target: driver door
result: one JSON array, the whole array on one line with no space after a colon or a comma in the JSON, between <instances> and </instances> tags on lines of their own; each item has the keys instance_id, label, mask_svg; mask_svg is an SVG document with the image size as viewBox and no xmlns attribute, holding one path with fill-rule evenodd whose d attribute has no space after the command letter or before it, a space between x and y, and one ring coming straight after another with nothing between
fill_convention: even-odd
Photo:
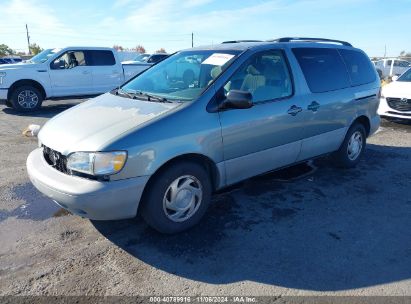
<instances>
[{"instance_id":1,"label":"driver door","mask_svg":"<svg viewBox=\"0 0 411 304\"><path fill-rule=\"evenodd\" d=\"M52 88L53 96L57 97L64 96L88 95L93 94L93 90L91 66L88 65L83 51L67 51L50 64L50 80Z\"/></svg>"},{"instance_id":2,"label":"driver door","mask_svg":"<svg viewBox=\"0 0 411 304\"><path fill-rule=\"evenodd\" d=\"M300 152L302 135L305 124L305 117L302 110L306 107L304 99L293 91L291 71L288 66L285 53L281 50L276 49L257 53L244 63L224 86L224 92L220 89L218 94L225 94L220 99L224 99L230 90L237 90L251 92L253 99L253 106L248 109L227 109L219 112L222 131L224 157L226 172L226 184L232 184L245 179L295 162Z\"/></svg>"}]
</instances>

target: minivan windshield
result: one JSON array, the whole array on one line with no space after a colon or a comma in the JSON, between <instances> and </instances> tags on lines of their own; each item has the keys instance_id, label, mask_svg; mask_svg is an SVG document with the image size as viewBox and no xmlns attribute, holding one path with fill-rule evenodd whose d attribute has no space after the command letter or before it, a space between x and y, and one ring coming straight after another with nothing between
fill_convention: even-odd
<instances>
[{"instance_id":1,"label":"minivan windshield","mask_svg":"<svg viewBox=\"0 0 411 304\"><path fill-rule=\"evenodd\" d=\"M409 69L399 77L397 81L410 82L411 82L411 68Z\"/></svg>"},{"instance_id":2,"label":"minivan windshield","mask_svg":"<svg viewBox=\"0 0 411 304\"><path fill-rule=\"evenodd\" d=\"M228 50L197 50L195 51L183 51L175 54L162 61L135 78L123 86L119 93L123 92L126 96L130 97L130 94L145 96L149 95L162 98L168 101L186 102L196 99L235 59L240 53L240 51Z\"/></svg>"},{"instance_id":3,"label":"minivan windshield","mask_svg":"<svg viewBox=\"0 0 411 304\"><path fill-rule=\"evenodd\" d=\"M46 62L49 58L61 50L59 49L46 49L30 59L29 62L32 63L42 63Z\"/></svg>"}]
</instances>

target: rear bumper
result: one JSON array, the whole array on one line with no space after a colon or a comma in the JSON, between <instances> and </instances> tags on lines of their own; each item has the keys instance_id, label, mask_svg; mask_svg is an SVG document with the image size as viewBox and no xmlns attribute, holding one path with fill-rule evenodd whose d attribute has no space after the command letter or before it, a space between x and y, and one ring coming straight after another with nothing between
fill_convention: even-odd
<instances>
[{"instance_id":1,"label":"rear bumper","mask_svg":"<svg viewBox=\"0 0 411 304\"><path fill-rule=\"evenodd\" d=\"M0 100L7 100L8 92L8 88L0 88Z\"/></svg>"},{"instance_id":2,"label":"rear bumper","mask_svg":"<svg viewBox=\"0 0 411 304\"><path fill-rule=\"evenodd\" d=\"M135 217L144 188L150 176L139 177L116 181L104 182L90 180L65 174L56 170L46 163L43 156L41 147L31 153L27 160L27 170L31 181L36 188L64 208L75 214L88 218L96 220L110 220L130 218Z\"/></svg>"},{"instance_id":3,"label":"rear bumper","mask_svg":"<svg viewBox=\"0 0 411 304\"><path fill-rule=\"evenodd\" d=\"M398 111L389 107L385 99L386 98L381 98L378 110L378 114L381 116L391 117L395 118L404 119L411 119L411 111L404 112Z\"/></svg>"},{"instance_id":4,"label":"rear bumper","mask_svg":"<svg viewBox=\"0 0 411 304\"><path fill-rule=\"evenodd\" d=\"M371 119L370 124L370 129L369 136L370 136L376 132L380 126L381 119L379 115L376 115Z\"/></svg>"}]
</instances>

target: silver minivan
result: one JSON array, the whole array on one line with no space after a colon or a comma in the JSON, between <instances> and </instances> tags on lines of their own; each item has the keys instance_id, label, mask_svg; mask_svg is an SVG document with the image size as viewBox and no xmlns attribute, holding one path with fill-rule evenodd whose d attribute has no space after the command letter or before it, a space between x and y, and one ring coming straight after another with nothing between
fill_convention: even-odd
<instances>
[{"instance_id":1,"label":"silver minivan","mask_svg":"<svg viewBox=\"0 0 411 304\"><path fill-rule=\"evenodd\" d=\"M198 223L207 210L213 192L253 176L330 153L340 167L352 167L357 164L365 148L366 138L377 130L380 120L377 114L380 90L379 78L372 64L364 52L343 41L313 38L282 38L265 42L234 42L180 51L150 68L117 89L69 109L49 120L39 133L39 147L30 154L27 160L28 174L35 187L62 207L77 215L96 220L132 219L139 211L150 226L163 233L176 233L187 229Z\"/></svg>"}]
</instances>

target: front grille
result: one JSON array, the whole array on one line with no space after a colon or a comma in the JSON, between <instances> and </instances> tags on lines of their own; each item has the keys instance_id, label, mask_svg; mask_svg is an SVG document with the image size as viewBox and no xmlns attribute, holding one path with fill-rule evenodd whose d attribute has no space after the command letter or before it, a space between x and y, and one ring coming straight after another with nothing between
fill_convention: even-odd
<instances>
[{"instance_id":1,"label":"front grille","mask_svg":"<svg viewBox=\"0 0 411 304\"><path fill-rule=\"evenodd\" d=\"M389 107L395 110L400 111L411 111L411 99L401 98L387 98L387 103Z\"/></svg>"},{"instance_id":2,"label":"front grille","mask_svg":"<svg viewBox=\"0 0 411 304\"><path fill-rule=\"evenodd\" d=\"M392 114L404 116L408 116L411 117L411 113L401 113L390 111L389 111L386 113Z\"/></svg>"},{"instance_id":3,"label":"front grille","mask_svg":"<svg viewBox=\"0 0 411 304\"><path fill-rule=\"evenodd\" d=\"M62 154L43 145L43 152L44 158L48 164L57 170L63 173L67 174L69 173L67 167L67 160L66 156L62 155Z\"/></svg>"}]
</instances>

